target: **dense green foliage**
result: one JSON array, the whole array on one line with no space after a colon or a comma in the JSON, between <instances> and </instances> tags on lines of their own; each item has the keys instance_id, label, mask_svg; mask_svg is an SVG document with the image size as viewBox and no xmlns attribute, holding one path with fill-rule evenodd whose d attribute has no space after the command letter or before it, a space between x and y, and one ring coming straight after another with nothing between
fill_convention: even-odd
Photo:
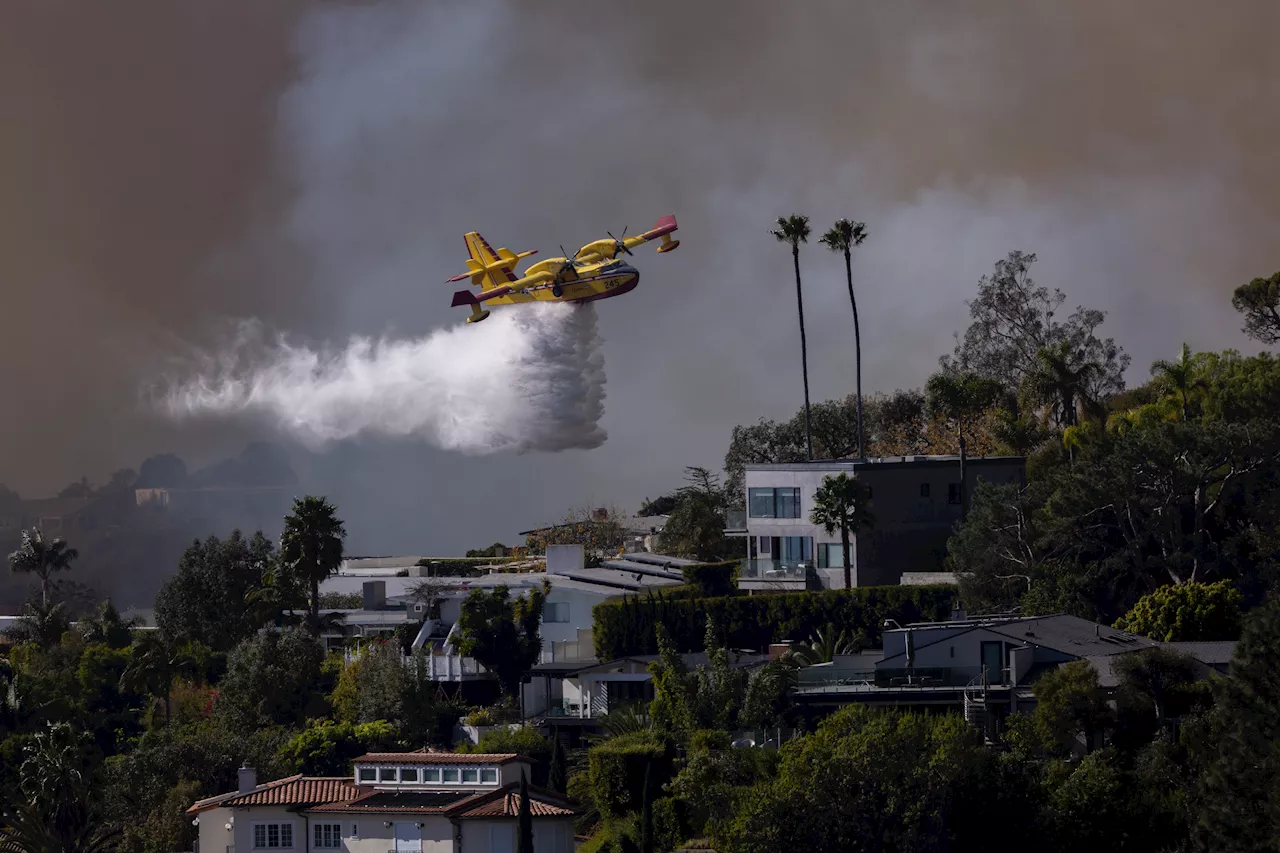
<instances>
[{"instance_id":1,"label":"dense green foliage","mask_svg":"<svg viewBox=\"0 0 1280 853\"><path fill-rule=\"evenodd\" d=\"M429 569L431 577L477 577L483 573L482 567L495 564L513 561L517 558L509 557L469 556L462 558L424 558L418 561L418 565Z\"/></svg>"},{"instance_id":2,"label":"dense green foliage","mask_svg":"<svg viewBox=\"0 0 1280 853\"><path fill-rule=\"evenodd\" d=\"M589 752L589 769L592 801L604 818L617 818L639 810L642 802L646 774L651 772L659 783L665 782L671 775L671 760L666 746L661 738L651 732L638 732L609 739Z\"/></svg>"},{"instance_id":3,"label":"dense green foliage","mask_svg":"<svg viewBox=\"0 0 1280 853\"><path fill-rule=\"evenodd\" d=\"M681 571L690 594L696 597L729 597L737 594L736 578L740 565L739 559L721 562L696 564L682 567Z\"/></svg>"},{"instance_id":4,"label":"dense green foliage","mask_svg":"<svg viewBox=\"0 0 1280 853\"><path fill-rule=\"evenodd\" d=\"M512 598L507 587L499 586L490 591L481 589L472 591L463 602L457 626L460 635L459 648L462 654L471 656L495 675L509 697L516 698L523 677L537 661L542 649L540 633L541 616L550 585L545 580L542 587L529 590L525 595Z\"/></svg>"},{"instance_id":5,"label":"dense green foliage","mask_svg":"<svg viewBox=\"0 0 1280 853\"><path fill-rule=\"evenodd\" d=\"M842 625L876 643L885 619L890 618L904 624L910 621L933 621L947 617L956 592L952 587L918 586L890 586L774 595L674 600L651 593L648 597L630 596L616 602L606 602L594 607L594 640L596 655L602 662L633 654L655 654L659 652L656 626L661 625L679 652L703 650L708 619L713 620L726 647L763 650L771 643L788 639L808 638L828 623Z\"/></svg>"},{"instance_id":6,"label":"dense green foliage","mask_svg":"<svg viewBox=\"0 0 1280 853\"><path fill-rule=\"evenodd\" d=\"M1192 583L1163 586L1140 599L1129 612L1116 623L1117 628L1165 642L1220 640L1234 640L1240 632L1242 595L1225 579L1212 584Z\"/></svg>"}]
</instances>

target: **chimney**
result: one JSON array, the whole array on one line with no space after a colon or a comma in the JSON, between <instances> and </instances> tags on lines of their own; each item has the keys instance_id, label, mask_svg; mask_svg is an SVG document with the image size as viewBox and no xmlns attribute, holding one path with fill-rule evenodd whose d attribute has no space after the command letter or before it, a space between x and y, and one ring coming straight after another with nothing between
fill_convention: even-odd
<instances>
[{"instance_id":1,"label":"chimney","mask_svg":"<svg viewBox=\"0 0 1280 853\"><path fill-rule=\"evenodd\" d=\"M385 607L386 599L386 586L385 581L365 581L363 585L363 609L367 611L381 610Z\"/></svg>"},{"instance_id":2,"label":"chimney","mask_svg":"<svg viewBox=\"0 0 1280 853\"><path fill-rule=\"evenodd\" d=\"M768 648L768 657L771 661L780 659L791 647L791 641L788 640L776 643L771 643Z\"/></svg>"},{"instance_id":3,"label":"chimney","mask_svg":"<svg viewBox=\"0 0 1280 853\"><path fill-rule=\"evenodd\" d=\"M253 791L257 786L256 769L250 767L245 764L238 771L238 793L243 794Z\"/></svg>"}]
</instances>

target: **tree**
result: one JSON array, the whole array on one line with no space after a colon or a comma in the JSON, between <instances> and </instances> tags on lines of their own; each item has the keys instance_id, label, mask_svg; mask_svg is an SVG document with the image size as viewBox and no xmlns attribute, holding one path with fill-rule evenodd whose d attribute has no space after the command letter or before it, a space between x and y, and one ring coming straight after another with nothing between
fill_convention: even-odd
<instances>
[{"instance_id":1,"label":"tree","mask_svg":"<svg viewBox=\"0 0 1280 853\"><path fill-rule=\"evenodd\" d=\"M94 614L79 621L77 628L87 643L102 643L113 649L127 648L132 642L132 631L144 621L136 616L124 620L109 598L102 602Z\"/></svg>"},{"instance_id":2,"label":"tree","mask_svg":"<svg viewBox=\"0 0 1280 853\"><path fill-rule=\"evenodd\" d=\"M639 841L640 853L654 853L653 797L652 784L652 762L647 762L645 766L640 823L640 837Z\"/></svg>"},{"instance_id":3,"label":"tree","mask_svg":"<svg viewBox=\"0 0 1280 853\"><path fill-rule=\"evenodd\" d=\"M552 752L548 780L548 788L554 792L562 795L567 792L568 775L567 770L567 759L558 732L552 731Z\"/></svg>"},{"instance_id":4,"label":"tree","mask_svg":"<svg viewBox=\"0 0 1280 853\"><path fill-rule=\"evenodd\" d=\"M1232 303L1236 310L1244 315L1245 323L1243 330L1248 336L1268 345L1272 345L1280 341L1280 271L1267 278L1256 278L1248 283L1237 288L1234 292Z\"/></svg>"},{"instance_id":5,"label":"tree","mask_svg":"<svg viewBox=\"0 0 1280 853\"><path fill-rule=\"evenodd\" d=\"M1042 407L1047 411L1049 420L1062 428L1074 426L1081 420L1079 416L1081 407L1091 419L1101 418L1101 406L1091 395L1090 389L1103 369L1098 363L1088 360L1086 353L1072 349L1071 341L1063 340L1042 349L1037 353L1036 362L1023 378L1022 392L1025 400L1031 408Z\"/></svg>"},{"instance_id":6,"label":"tree","mask_svg":"<svg viewBox=\"0 0 1280 853\"><path fill-rule=\"evenodd\" d=\"M944 370L970 372L999 381L1007 393L1015 393L1022 385L1024 378L1035 369L1040 351L1065 341L1080 361L1098 365L1086 387L1090 399L1100 400L1124 388L1123 375L1131 360L1111 338L1101 339L1095 334L1106 316L1103 312L1079 307L1063 322L1055 318L1066 297L1061 291L1037 286L1028 272L1037 259L1034 254L1015 251L996 263L992 275L983 277L979 283L977 296L969 305L972 323L957 344L953 355L942 359Z\"/></svg>"},{"instance_id":7,"label":"tree","mask_svg":"<svg viewBox=\"0 0 1280 853\"><path fill-rule=\"evenodd\" d=\"M793 215L786 217L777 217L777 228L771 231L777 240L791 245L795 275L801 344L805 408L805 427L807 459L813 460L812 432L810 422L810 406L807 361L807 344L804 321L802 290L799 263L799 245L807 242L810 232L807 216Z\"/></svg>"},{"instance_id":8,"label":"tree","mask_svg":"<svg viewBox=\"0 0 1280 853\"><path fill-rule=\"evenodd\" d=\"M664 526L661 539L664 552L703 561L721 560L732 547L724 535L725 523L726 497L715 475L702 467L686 467L685 472L686 484L676 492L677 502Z\"/></svg>"},{"instance_id":9,"label":"tree","mask_svg":"<svg viewBox=\"0 0 1280 853\"><path fill-rule=\"evenodd\" d=\"M522 769L519 790L519 801L517 821L517 853L534 853L533 828L529 797L527 776Z\"/></svg>"},{"instance_id":10,"label":"tree","mask_svg":"<svg viewBox=\"0 0 1280 853\"><path fill-rule=\"evenodd\" d=\"M850 637L846 631L838 629L835 624L829 623L822 629L817 630L809 641L792 644L784 656L785 661L800 666L809 666L830 662L838 655L857 653L866 643L865 636Z\"/></svg>"},{"instance_id":11,"label":"tree","mask_svg":"<svg viewBox=\"0 0 1280 853\"><path fill-rule=\"evenodd\" d=\"M75 548L70 548L64 540L56 538L50 542L46 540L42 531L36 527L22 532L21 545L18 550L11 553L8 558L10 570L15 573L33 573L39 578L41 586L41 602L46 608L49 604L50 575L56 572L69 570L73 561L79 556Z\"/></svg>"},{"instance_id":12,"label":"tree","mask_svg":"<svg viewBox=\"0 0 1280 853\"><path fill-rule=\"evenodd\" d=\"M352 760L370 752L394 751L398 746L395 730L389 722L381 720L358 725L323 720L310 725L291 739L279 752L280 758L288 764L292 771L310 776L342 776L351 775Z\"/></svg>"},{"instance_id":13,"label":"tree","mask_svg":"<svg viewBox=\"0 0 1280 853\"><path fill-rule=\"evenodd\" d=\"M669 515L678 503L678 494L673 494L662 495L654 499L645 498L639 510L639 516L644 517Z\"/></svg>"},{"instance_id":14,"label":"tree","mask_svg":"<svg viewBox=\"0 0 1280 853\"><path fill-rule=\"evenodd\" d=\"M107 824L99 806L97 781L91 761L92 738L88 732L77 730L66 722L50 722L29 741L24 750L19 773L21 794L27 801L0 804L0 824L8 824L8 831L0 837L0 846L21 853L97 853L108 848L118 834L117 830Z\"/></svg>"},{"instance_id":15,"label":"tree","mask_svg":"<svg viewBox=\"0 0 1280 853\"><path fill-rule=\"evenodd\" d=\"M291 513L286 517L280 545L280 560L292 576L310 586L308 628L314 633L319 633L321 626L319 609L319 583L337 571L342 562L346 533L343 523L336 515L336 507L323 497L306 496L300 499L295 499Z\"/></svg>"},{"instance_id":16,"label":"tree","mask_svg":"<svg viewBox=\"0 0 1280 853\"><path fill-rule=\"evenodd\" d=\"M1243 598L1230 581L1222 580L1212 584L1190 583L1165 585L1140 599L1129 612L1116 623L1117 628L1164 642L1233 640L1238 637L1241 623Z\"/></svg>"},{"instance_id":17,"label":"tree","mask_svg":"<svg viewBox=\"0 0 1280 853\"><path fill-rule=\"evenodd\" d=\"M1001 388L998 382L971 372L953 373L944 371L935 374L928 380L925 391L928 408L932 416L946 422L951 432L955 435L959 448L960 481L958 486L962 521L967 512L966 479L965 469L969 442L981 414L994 405L1001 393Z\"/></svg>"},{"instance_id":18,"label":"tree","mask_svg":"<svg viewBox=\"0 0 1280 853\"><path fill-rule=\"evenodd\" d=\"M1037 702L1034 717L1036 725L1047 738L1056 743L1065 751L1072 751L1083 736L1083 749L1087 752L1094 748L1111 719L1105 696L1099 684L1097 672L1087 660L1075 660L1045 674L1034 682L1033 689Z\"/></svg>"},{"instance_id":19,"label":"tree","mask_svg":"<svg viewBox=\"0 0 1280 853\"><path fill-rule=\"evenodd\" d=\"M1187 344L1183 343L1177 361L1159 360L1152 364L1151 373L1161 387L1166 388L1176 396L1183 423L1189 419L1194 398L1206 388L1207 383L1202 374L1203 359L1192 354Z\"/></svg>"},{"instance_id":20,"label":"tree","mask_svg":"<svg viewBox=\"0 0 1280 853\"><path fill-rule=\"evenodd\" d=\"M543 647L539 629L544 606L551 587L545 580L541 586L533 589L523 596L512 598L508 586L498 586L491 591L473 590L463 602L457 626L460 635L459 646L461 653L473 658L496 676L504 692L513 699L518 699L523 676L537 663Z\"/></svg>"},{"instance_id":21,"label":"tree","mask_svg":"<svg viewBox=\"0 0 1280 853\"><path fill-rule=\"evenodd\" d=\"M266 725L297 725L324 710L323 695L327 686L320 673L325 654L322 645L308 632L293 630L267 630L242 642L228 657L226 673L219 684L213 708L215 718L237 732L249 732Z\"/></svg>"},{"instance_id":22,"label":"tree","mask_svg":"<svg viewBox=\"0 0 1280 853\"><path fill-rule=\"evenodd\" d=\"M32 602L25 605L21 617L3 633L12 642L31 642L42 648L49 648L58 644L64 633L70 629L71 625L65 606L61 603L47 604Z\"/></svg>"},{"instance_id":23,"label":"tree","mask_svg":"<svg viewBox=\"0 0 1280 853\"><path fill-rule=\"evenodd\" d=\"M532 553L544 553L548 545L582 545L588 567L598 566L602 558L611 557L621 552L626 543L627 530L619 520L621 513L614 507L593 508L580 508L569 511L560 523L530 533L526 538L526 545Z\"/></svg>"},{"instance_id":24,"label":"tree","mask_svg":"<svg viewBox=\"0 0 1280 853\"><path fill-rule=\"evenodd\" d=\"M176 573L166 581L157 596L155 605L157 626L164 635L176 643L193 639L218 652L227 652L252 633L257 626L274 622L267 613L255 613L257 601L249 601L252 591L263 586L275 567L275 552L272 543L259 531L248 540L235 530L228 539L221 540L212 536L205 540L193 542L182 555Z\"/></svg>"},{"instance_id":25,"label":"tree","mask_svg":"<svg viewBox=\"0 0 1280 853\"><path fill-rule=\"evenodd\" d=\"M866 458L864 437L860 329L851 269L851 248L861 245L867 236L865 224L841 218L819 240L832 251L842 253L845 261L848 290L853 315L855 338L858 458Z\"/></svg>"},{"instance_id":26,"label":"tree","mask_svg":"<svg viewBox=\"0 0 1280 853\"><path fill-rule=\"evenodd\" d=\"M836 476L826 475L821 486L815 493L810 519L812 523L822 526L829 536L839 530L841 538L845 588L852 588L851 550L850 545L851 537L874 526L875 520L869 509L870 489L859 479L842 472Z\"/></svg>"},{"instance_id":27,"label":"tree","mask_svg":"<svg viewBox=\"0 0 1280 853\"><path fill-rule=\"evenodd\" d=\"M1239 852L1275 849L1276 827L1280 825L1280 800L1276 795L1276 780L1280 778L1280 668L1274 663L1280 659L1280 599L1253 610L1246 620L1234 654L1229 677L1220 681L1215 710L1220 726L1213 762L1204 777L1201 825L1212 843L1210 849Z\"/></svg>"},{"instance_id":28,"label":"tree","mask_svg":"<svg viewBox=\"0 0 1280 853\"><path fill-rule=\"evenodd\" d=\"M132 646L130 661L122 676L122 683L135 690L140 690L162 701L167 726L171 717L171 699L173 683L179 674L192 668L193 663L183 650L172 647L160 633L147 631L136 639Z\"/></svg>"}]
</instances>

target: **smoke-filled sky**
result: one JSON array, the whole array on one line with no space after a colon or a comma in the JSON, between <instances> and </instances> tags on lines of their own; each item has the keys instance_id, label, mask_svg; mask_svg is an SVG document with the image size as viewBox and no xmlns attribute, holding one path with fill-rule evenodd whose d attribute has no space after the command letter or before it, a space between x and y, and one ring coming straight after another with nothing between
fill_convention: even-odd
<instances>
[{"instance_id":1,"label":"smoke-filled sky","mask_svg":"<svg viewBox=\"0 0 1280 853\"><path fill-rule=\"evenodd\" d=\"M586 3L246 0L123 0L107 4L20 0L0 5L0 268L5 323L0 339L0 481L30 496L49 493L84 473L97 480L154 452L175 451L197 464L274 434L266 421L169 421L147 406L143 389L191 347L213 347L245 318L321 347L357 334L412 339L463 320L443 279L464 270L463 231L478 229L495 245L557 254L627 225L634 233L668 212L679 216L681 249L663 256L638 249L639 289L597 306L607 382L602 447L551 454L464 456L398 437L360 438L305 458L305 475L339 501L356 551L447 553L492 542L586 504L634 506L678 484L684 464L720 465L733 424L791 414L802 404L791 258L767 233L776 215L807 212L819 232L840 215L866 221L871 235L855 259L868 390L920 385L966 321L965 305L979 277L1012 248L1038 252L1037 280L1109 315L1105 327L1134 357L1133 380L1180 345L1251 348L1229 303L1235 285L1279 269L1280 171L1273 162L1280 121L1279 6L1268 0L1211 5L1173 0L1000 2ZM816 243L802 252L814 400L850 392L854 349L841 262Z\"/></svg>"}]
</instances>

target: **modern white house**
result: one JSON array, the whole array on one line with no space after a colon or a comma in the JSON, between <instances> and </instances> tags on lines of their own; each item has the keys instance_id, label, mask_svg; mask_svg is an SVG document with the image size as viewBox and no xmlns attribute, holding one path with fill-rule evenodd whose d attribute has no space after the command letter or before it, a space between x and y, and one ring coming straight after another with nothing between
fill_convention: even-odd
<instances>
[{"instance_id":1,"label":"modern white house","mask_svg":"<svg viewBox=\"0 0 1280 853\"><path fill-rule=\"evenodd\" d=\"M197 853L249 853L253 851L341 851L363 853L515 853L520 780L531 773L532 760L515 754L481 755L422 751L407 753L373 753L355 759L352 777L332 778L293 776L259 785L254 769L241 768L238 790L197 801L187 811L199 828ZM573 853L575 808L558 794L528 786L535 853Z\"/></svg>"},{"instance_id":2,"label":"modern white house","mask_svg":"<svg viewBox=\"0 0 1280 853\"><path fill-rule=\"evenodd\" d=\"M850 544L853 586L897 585L906 574L936 572L941 568L947 538L960 516L961 491L958 456L909 456L901 457L746 465L746 512L729 520L727 535L747 538L747 555L739 575L740 588L753 591L798 591L810 588L843 588L843 553L838 530L832 535L810 521L814 497L826 476L846 473L865 482L870 490L870 508L876 521L872 530L853 536ZM980 481L1025 484L1025 460L1021 457L981 457L966 459L965 494L971 495Z\"/></svg>"}]
</instances>

